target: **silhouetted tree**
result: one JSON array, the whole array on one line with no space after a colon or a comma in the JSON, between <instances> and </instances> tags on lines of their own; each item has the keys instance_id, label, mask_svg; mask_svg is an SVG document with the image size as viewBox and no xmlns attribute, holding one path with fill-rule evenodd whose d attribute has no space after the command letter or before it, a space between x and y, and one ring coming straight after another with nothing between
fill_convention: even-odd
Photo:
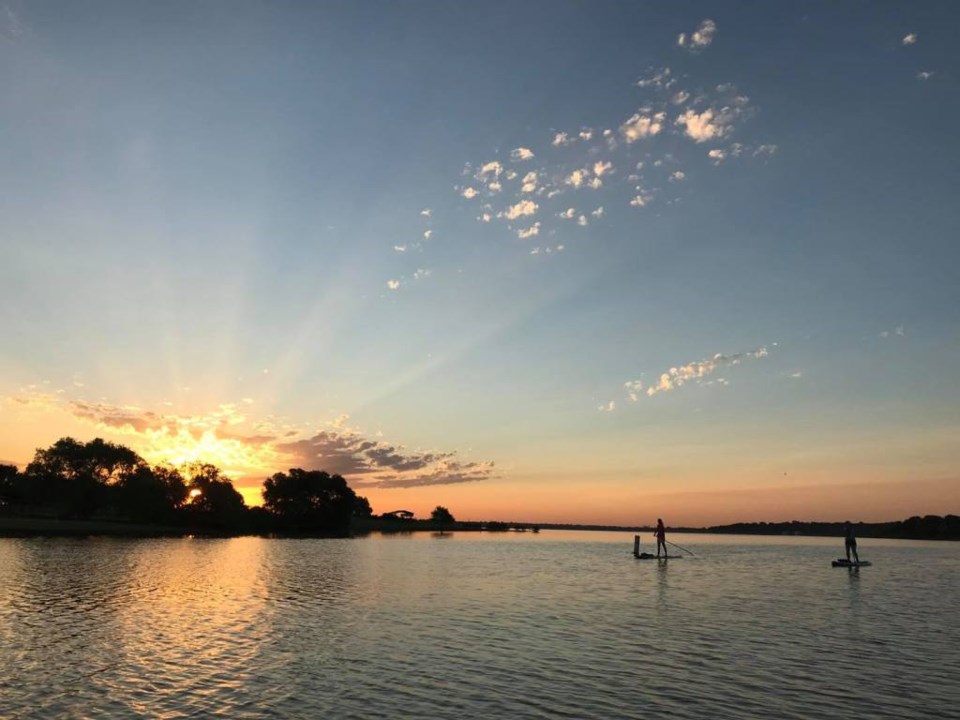
<instances>
[{"instance_id":1,"label":"silhouetted tree","mask_svg":"<svg viewBox=\"0 0 960 720\"><path fill-rule=\"evenodd\" d=\"M37 450L34 459L27 467L24 474L28 481L24 485L27 503L55 509L61 515L88 517L99 510L105 510L110 506L113 494L111 490L122 477L145 466L144 462L133 450L97 438L84 444L66 436L48 448Z\"/></svg>"},{"instance_id":2,"label":"silhouetted tree","mask_svg":"<svg viewBox=\"0 0 960 720\"><path fill-rule=\"evenodd\" d=\"M323 471L311 471L295 468L285 473L276 473L265 481L262 492L265 507L279 519L279 528L293 532L328 535L345 535L349 533L350 519L356 506L357 497L341 475L331 475Z\"/></svg>"},{"instance_id":3,"label":"silhouetted tree","mask_svg":"<svg viewBox=\"0 0 960 720\"><path fill-rule=\"evenodd\" d=\"M431 518L434 523L451 524L456 521L450 511L446 507L437 505L431 514Z\"/></svg>"},{"instance_id":4,"label":"silhouetted tree","mask_svg":"<svg viewBox=\"0 0 960 720\"><path fill-rule=\"evenodd\" d=\"M0 464L0 508L5 510L22 503L21 494L22 494L21 477L16 466L4 464Z\"/></svg>"},{"instance_id":5,"label":"silhouetted tree","mask_svg":"<svg viewBox=\"0 0 960 720\"><path fill-rule=\"evenodd\" d=\"M356 496L353 511L353 516L360 518L369 518L374 514L367 498L362 496Z\"/></svg>"},{"instance_id":6,"label":"silhouetted tree","mask_svg":"<svg viewBox=\"0 0 960 720\"><path fill-rule=\"evenodd\" d=\"M200 526L223 530L240 529L244 522L247 508L242 496L233 486L231 481L215 466L208 464L194 464L185 469L189 477L187 503L185 508L189 521Z\"/></svg>"},{"instance_id":7,"label":"silhouetted tree","mask_svg":"<svg viewBox=\"0 0 960 720\"><path fill-rule=\"evenodd\" d=\"M117 499L120 510L127 518L143 522L171 523L175 521L177 512L183 505L187 496L187 487L180 473L175 469L164 467L151 468L143 466L121 476L117 484Z\"/></svg>"}]
</instances>

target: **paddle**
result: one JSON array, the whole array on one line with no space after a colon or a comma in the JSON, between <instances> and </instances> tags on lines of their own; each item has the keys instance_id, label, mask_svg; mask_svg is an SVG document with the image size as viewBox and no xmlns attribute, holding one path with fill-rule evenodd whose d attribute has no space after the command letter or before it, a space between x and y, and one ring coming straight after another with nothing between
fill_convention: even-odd
<instances>
[{"instance_id":1,"label":"paddle","mask_svg":"<svg viewBox=\"0 0 960 720\"><path fill-rule=\"evenodd\" d=\"M694 557L698 557L693 552L683 547L669 541L665 541L667 544L677 548L678 549L684 551L688 553Z\"/></svg>"}]
</instances>

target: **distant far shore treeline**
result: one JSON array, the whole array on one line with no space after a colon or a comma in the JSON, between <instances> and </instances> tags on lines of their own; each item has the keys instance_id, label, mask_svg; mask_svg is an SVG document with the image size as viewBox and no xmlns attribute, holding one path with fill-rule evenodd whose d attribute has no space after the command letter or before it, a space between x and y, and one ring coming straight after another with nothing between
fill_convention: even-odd
<instances>
[{"instance_id":1,"label":"distant far shore treeline","mask_svg":"<svg viewBox=\"0 0 960 720\"><path fill-rule=\"evenodd\" d=\"M960 540L960 516L949 514L944 517L934 515L916 516L900 521L872 523L853 523L855 533L858 537L904 539L937 540ZM792 521L776 523L759 522L755 523L739 523L707 528L701 531L722 534L781 535L810 536L844 536L844 522L810 522Z\"/></svg>"}]
</instances>

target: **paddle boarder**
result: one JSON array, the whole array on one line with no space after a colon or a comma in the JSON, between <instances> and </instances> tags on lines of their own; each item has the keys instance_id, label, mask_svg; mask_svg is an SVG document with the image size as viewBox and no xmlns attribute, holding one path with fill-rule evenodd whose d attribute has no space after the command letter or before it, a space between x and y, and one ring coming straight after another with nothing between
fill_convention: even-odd
<instances>
[{"instance_id":1,"label":"paddle boarder","mask_svg":"<svg viewBox=\"0 0 960 720\"><path fill-rule=\"evenodd\" d=\"M847 561L850 562L852 551L854 560L858 565L860 563L857 551L857 543L852 523L848 520L846 521L844 526L845 540L845 548Z\"/></svg>"},{"instance_id":2,"label":"paddle boarder","mask_svg":"<svg viewBox=\"0 0 960 720\"><path fill-rule=\"evenodd\" d=\"M660 548L663 547L664 554L665 558L668 555L665 537L665 529L662 518L658 518L657 525L654 535L657 539L657 557L660 558Z\"/></svg>"}]
</instances>

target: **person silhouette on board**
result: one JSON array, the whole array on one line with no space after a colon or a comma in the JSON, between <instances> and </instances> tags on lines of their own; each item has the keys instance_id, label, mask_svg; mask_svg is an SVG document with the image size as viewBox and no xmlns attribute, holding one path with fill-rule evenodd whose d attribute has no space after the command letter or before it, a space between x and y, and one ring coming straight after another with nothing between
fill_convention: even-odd
<instances>
[{"instance_id":1,"label":"person silhouette on board","mask_svg":"<svg viewBox=\"0 0 960 720\"><path fill-rule=\"evenodd\" d=\"M659 559L661 546L663 547L664 557L667 557L667 549L665 537L665 529L662 518L658 518L657 525L654 535L657 539L657 556Z\"/></svg>"},{"instance_id":2,"label":"person silhouette on board","mask_svg":"<svg viewBox=\"0 0 960 720\"><path fill-rule=\"evenodd\" d=\"M849 520L844 523L845 543L845 548L847 561L850 562L852 553L856 564L860 563L857 550L857 543L852 523Z\"/></svg>"}]
</instances>

